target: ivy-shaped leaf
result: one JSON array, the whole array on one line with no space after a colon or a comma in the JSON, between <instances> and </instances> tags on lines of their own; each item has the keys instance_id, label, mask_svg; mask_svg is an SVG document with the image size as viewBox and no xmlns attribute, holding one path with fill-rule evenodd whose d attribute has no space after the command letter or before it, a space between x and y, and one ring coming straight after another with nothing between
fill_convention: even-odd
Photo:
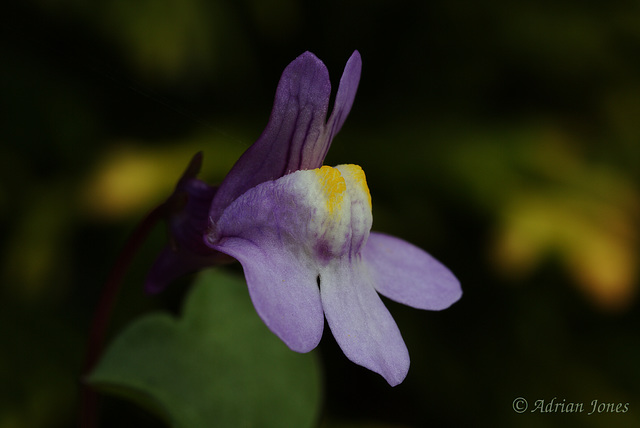
<instances>
[{"instance_id":1,"label":"ivy-shaped leaf","mask_svg":"<svg viewBox=\"0 0 640 428\"><path fill-rule=\"evenodd\" d=\"M181 320L162 313L148 315L134 322L114 340L88 380L93 385L103 390L123 396L153 411L165 419L170 426L178 428L219 427L277 427L286 426L305 427L313 425L317 418L320 401L320 376L317 362L313 354L298 354L288 349L262 322L254 310L245 283L237 277L210 270L201 273L187 298Z\"/></svg>"}]
</instances>

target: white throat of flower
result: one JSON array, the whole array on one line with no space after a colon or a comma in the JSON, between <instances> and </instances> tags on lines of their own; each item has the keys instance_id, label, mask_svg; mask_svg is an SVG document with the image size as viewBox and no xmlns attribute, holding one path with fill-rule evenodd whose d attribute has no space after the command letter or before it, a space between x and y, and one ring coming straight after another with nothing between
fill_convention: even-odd
<instances>
[{"instance_id":1,"label":"white throat of flower","mask_svg":"<svg viewBox=\"0 0 640 428\"><path fill-rule=\"evenodd\" d=\"M334 167L324 166L313 170L296 172L298 183L306 190L301 196L305 205L313 209L308 231L315 242L314 250L321 259L338 257L347 254L355 256L366 242L372 225L371 198L364 173L361 167L349 164Z\"/></svg>"}]
</instances>

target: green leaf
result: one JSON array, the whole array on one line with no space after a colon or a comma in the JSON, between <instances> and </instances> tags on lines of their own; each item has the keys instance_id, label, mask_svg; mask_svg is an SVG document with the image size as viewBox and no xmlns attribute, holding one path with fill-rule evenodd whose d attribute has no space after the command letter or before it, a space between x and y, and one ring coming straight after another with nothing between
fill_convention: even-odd
<instances>
[{"instance_id":1,"label":"green leaf","mask_svg":"<svg viewBox=\"0 0 640 428\"><path fill-rule=\"evenodd\" d=\"M123 396L155 412L175 428L220 427L252 427L311 426L316 422L320 403L320 376L317 362L314 354L298 354L288 349L262 322L256 313L250 300L246 285L238 278L216 271L203 271L197 279L186 301L181 320L161 313L146 316L131 325L114 340L87 381L105 391Z\"/></svg>"}]
</instances>

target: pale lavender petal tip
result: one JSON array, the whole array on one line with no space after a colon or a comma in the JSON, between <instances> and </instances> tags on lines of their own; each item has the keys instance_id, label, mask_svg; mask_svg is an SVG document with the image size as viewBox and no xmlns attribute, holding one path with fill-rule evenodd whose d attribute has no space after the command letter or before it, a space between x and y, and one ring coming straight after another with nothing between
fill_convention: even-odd
<instances>
[{"instance_id":1,"label":"pale lavender petal tip","mask_svg":"<svg viewBox=\"0 0 640 428\"><path fill-rule=\"evenodd\" d=\"M395 301L415 308L431 310L441 310L447 308L461 298L462 290L458 279L442 264L423 250L401 239L372 231L361 255L372 271L376 280L374 284L379 293Z\"/></svg>"},{"instance_id":2,"label":"pale lavender petal tip","mask_svg":"<svg viewBox=\"0 0 640 428\"><path fill-rule=\"evenodd\" d=\"M373 279L365 265L360 262L353 263L345 261L322 272L321 279L321 296L326 319L336 340L347 357L355 363L382 375L392 387L401 383L408 373L410 362L408 351L396 323L371 284Z\"/></svg>"}]
</instances>

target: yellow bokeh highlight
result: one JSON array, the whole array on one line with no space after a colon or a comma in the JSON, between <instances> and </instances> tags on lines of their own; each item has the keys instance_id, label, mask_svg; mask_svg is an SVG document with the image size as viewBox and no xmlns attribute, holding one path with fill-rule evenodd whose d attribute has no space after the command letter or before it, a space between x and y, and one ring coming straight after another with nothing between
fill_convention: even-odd
<instances>
[{"instance_id":1,"label":"yellow bokeh highlight","mask_svg":"<svg viewBox=\"0 0 640 428\"><path fill-rule=\"evenodd\" d=\"M154 205L159 203L171 193L192 153L182 150L157 150L135 148L131 146L121 146L105 155L94 173L89 179L81 196L85 207L91 215L104 218L117 218L151 209Z\"/></svg>"},{"instance_id":2,"label":"yellow bokeh highlight","mask_svg":"<svg viewBox=\"0 0 640 428\"><path fill-rule=\"evenodd\" d=\"M633 303L637 290L635 282L638 276L637 255L637 222L632 214L624 209L588 198L581 198L560 192L544 192L540 194L531 193L513 201L503 212L503 220L496 234L492 252L494 261L503 272L516 277L533 271L549 255L555 256L566 268L582 291L595 304L602 309L619 310L627 308Z\"/></svg>"},{"instance_id":3,"label":"yellow bokeh highlight","mask_svg":"<svg viewBox=\"0 0 640 428\"><path fill-rule=\"evenodd\" d=\"M598 309L610 311L624 311L632 307L638 294L640 227L640 190L626 174L607 161L595 160L585 154L583 141L557 127L548 127L522 134L517 134L496 143L477 142L466 149L468 155L486 154L488 158L481 158L475 163L484 167L481 174L470 162L463 164L471 174L473 187L487 207L496 212L497 220L489 252L491 260L501 273L516 280L524 278L549 261L553 261L566 272L580 292Z\"/></svg>"},{"instance_id":4,"label":"yellow bokeh highlight","mask_svg":"<svg viewBox=\"0 0 640 428\"><path fill-rule=\"evenodd\" d=\"M205 154L203 165L198 178L212 184L221 182L227 172L241 154L245 147L237 142L242 139L233 131L202 133L158 147L148 142L132 140L117 141L102 155L80 190L79 197L84 213L92 217L106 220L119 219L129 216L138 216L150 210L170 196L188 164L195 153L209 149Z\"/></svg>"}]
</instances>

